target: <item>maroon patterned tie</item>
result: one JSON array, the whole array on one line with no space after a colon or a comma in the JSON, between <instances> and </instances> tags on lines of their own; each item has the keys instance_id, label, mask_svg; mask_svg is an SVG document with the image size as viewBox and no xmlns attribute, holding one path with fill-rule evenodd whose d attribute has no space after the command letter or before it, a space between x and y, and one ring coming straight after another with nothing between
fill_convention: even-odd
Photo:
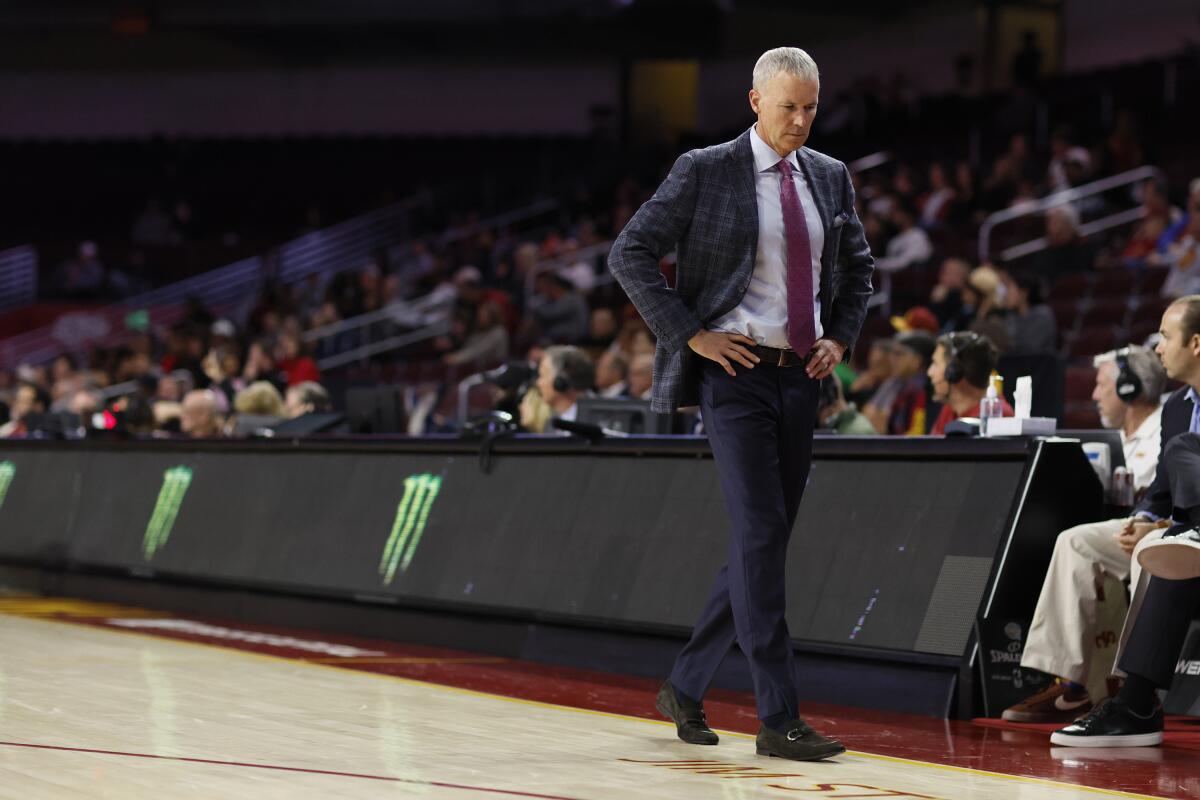
<instances>
[{"instance_id":1,"label":"maroon patterned tie","mask_svg":"<svg viewBox=\"0 0 1200 800\"><path fill-rule=\"evenodd\" d=\"M804 213L792 178L793 166L785 159L777 163L781 173L780 186L780 196L786 241L788 340L795 353L803 355L811 349L816 339L814 314L813 273L810 240Z\"/></svg>"}]
</instances>

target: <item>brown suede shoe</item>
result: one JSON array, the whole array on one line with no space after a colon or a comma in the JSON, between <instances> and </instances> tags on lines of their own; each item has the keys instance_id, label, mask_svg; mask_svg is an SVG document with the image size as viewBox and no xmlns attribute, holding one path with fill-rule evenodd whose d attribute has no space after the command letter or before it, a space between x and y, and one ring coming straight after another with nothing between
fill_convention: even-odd
<instances>
[{"instance_id":1,"label":"brown suede shoe","mask_svg":"<svg viewBox=\"0 0 1200 800\"><path fill-rule=\"evenodd\" d=\"M1002 714L1002 720L1029 723L1070 723L1092 710L1093 705L1085 691L1072 694L1067 683L1056 681L1044 690L1005 710Z\"/></svg>"}]
</instances>

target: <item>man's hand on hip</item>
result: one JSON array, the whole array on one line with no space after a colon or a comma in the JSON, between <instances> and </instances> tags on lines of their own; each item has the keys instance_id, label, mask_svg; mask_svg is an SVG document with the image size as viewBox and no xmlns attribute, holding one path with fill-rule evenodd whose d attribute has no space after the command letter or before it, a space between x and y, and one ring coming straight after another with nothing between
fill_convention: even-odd
<instances>
[{"instance_id":1,"label":"man's hand on hip","mask_svg":"<svg viewBox=\"0 0 1200 800\"><path fill-rule=\"evenodd\" d=\"M688 341L688 346L696 353L719 364L731 377L737 375L731 362L735 361L750 369L761 360L746 347L757 345L754 340L743 335L701 330Z\"/></svg>"},{"instance_id":2,"label":"man's hand on hip","mask_svg":"<svg viewBox=\"0 0 1200 800\"><path fill-rule=\"evenodd\" d=\"M816 341L809 353L809 358L806 368L807 375L815 380L821 380L832 374L836 365L842 361L846 350L846 346L832 339L823 338Z\"/></svg>"}]
</instances>

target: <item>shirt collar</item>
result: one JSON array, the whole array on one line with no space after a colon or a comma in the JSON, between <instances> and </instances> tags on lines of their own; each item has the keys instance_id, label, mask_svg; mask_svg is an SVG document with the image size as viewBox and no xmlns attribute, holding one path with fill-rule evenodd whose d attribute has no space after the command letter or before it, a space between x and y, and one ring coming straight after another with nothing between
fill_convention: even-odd
<instances>
[{"instance_id":1,"label":"shirt collar","mask_svg":"<svg viewBox=\"0 0 1200 800\"><path fill-rule=\"evenodd\" d=\"M1198 395L1194 387L1189 387L1189 388L1185 396L1189 400L1195 405L1200 405L1200 395Z\"/></svg>"},{"instance_id":2,"label":"shirt collar","mask_svg":"<svg viewBox=\"0 0 1200 800\"><path fill-rule=\"evenodd\" d=\"M756 171L760 173L774 169L783 158L762 139L757 132L756 126L752 125L750 129L750 136ZM786 157L796 173L801 173L795 150Z\"/></svg>"},{"instance_id":3,"label":"shirt collar","mask_svg":"<svg viewBox=\"0 0 1200 800\"><path fill-rule=\"evenodd\" d=\"M1143 421L1131 436L1126 437L1123 430L1118 428L1123 442L1134 441L1140 441L1146 438L1152 437L1160 432L1162 407L1160 406Z\"/></svg>"}]
</instances>

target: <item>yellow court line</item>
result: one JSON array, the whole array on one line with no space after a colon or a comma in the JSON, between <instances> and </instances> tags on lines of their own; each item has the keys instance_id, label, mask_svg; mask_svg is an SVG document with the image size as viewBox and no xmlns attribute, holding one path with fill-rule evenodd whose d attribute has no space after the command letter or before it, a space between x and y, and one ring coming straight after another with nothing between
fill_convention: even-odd
<instances>
[{"instance_id":1,"label":"yellow court line","mask_svg":"<svg viewBox=\"0 0 1200 800\"><path fill-rule=\"evenodd\" d=\"M0 613L10 613L14 615L38 617L45 615L59 614L71 617L77 616L94 617L101 616L115 618L133 618L155 616L155 612L112 604L70 599L52 599L18 596L0 596Z\"/></svg>"},{"instance_id":2,"label":"yellow court line","mask_svg":"<svg viewBox=\"0 0 1200 800\"><path fill-rule=\"evenodd\" d=\"M244 650L223 645L172 638L146 631L91 625L67 619L32 617L35 621L89 628L96 630L209 649L251 657L276 663L306 664L314 667L377 677L413 685L466 695L559 710L563 710L623 720L630 720L657 725L674 727L672 722L603 711L579 708L540 701L512 697L383 673L351 670L314 660L308 660ZM1057 788L1063 788L1138 800L1164 800L1159 797L1062 782L1041 778L1009 774L850 750L846 754L878 760L977 775L982 775ZM744 739L756 738L750 734L721 730L723 735Z\"/></svg>"}]
</instances>

